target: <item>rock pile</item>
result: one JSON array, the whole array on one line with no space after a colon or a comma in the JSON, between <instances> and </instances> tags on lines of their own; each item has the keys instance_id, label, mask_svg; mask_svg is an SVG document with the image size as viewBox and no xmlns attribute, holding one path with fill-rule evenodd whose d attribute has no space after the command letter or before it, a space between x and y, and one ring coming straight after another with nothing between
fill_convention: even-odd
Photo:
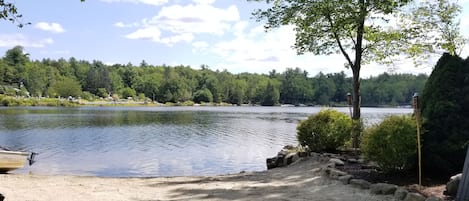
<instances>
[{"instance_id":1,"label":"rock pile","mask_svg":"<svg viewBox=\"0 0 469 201\"><path fill-rule=\"evenodd\" d=\"M385 183L371 183L368 181L361 179L357 179L353 178L353 175L350 175L344 172L334 168L337 166L343 166L344 162L340 159L336 158L332 158L328 160L330 163L325 167L323 169L324 174L328 176L329 178L334 179L341 181L344 185L351 185L358 188L365 189L369 189L371 194L384 195L394 195L395 200L402 201L442 201L442 199L435 197L426 197L418 193L410 192L404 188L398 187L397 185ZM364 163L360 159L353 162L360 163ZM371 165L368 164L364 164L363 168Z\"/></svg>"},{"instance_id":2,"label":"rock pile","mask_svg":"<svg viewBox=\"0 0 469 201\"><path fill-rule=\"evenodd\" d=\"M278 152L277 156L270 158L266 158L267 169L272 169L274 168L287 166L297 161L302 157L306 157L307 153L291 145L287 145L279 152Z\"/></svg>"},{"instance_id":3,"label":"rock pile","mask_svg":"<svg viewBox=\"0 0 469 201\"><path fill-rule=\"evenodd\" d=\"M328 165L320 168L322 174L332 179L340 181L345 185L349 185L363 189L369 189L371 194L384 195L392 195L398 201L442 201L442 199L435 197L426 197L418 193L410 192L406 189L393 184L383 183L372 183L362 179L354 178L354 176L336 168L349 164L359 164L361 168L370 169L377 169L377 166L371 163L365 163L364 159L348 158L342 155L327 153L315 153L313 152L308 154L304 153L295 152L295 147L291 146L285 146L275 157L267 159L267 165L268 169L286 166L297 161L302 157L306 156Z\"/></svg>"}]
</instances>

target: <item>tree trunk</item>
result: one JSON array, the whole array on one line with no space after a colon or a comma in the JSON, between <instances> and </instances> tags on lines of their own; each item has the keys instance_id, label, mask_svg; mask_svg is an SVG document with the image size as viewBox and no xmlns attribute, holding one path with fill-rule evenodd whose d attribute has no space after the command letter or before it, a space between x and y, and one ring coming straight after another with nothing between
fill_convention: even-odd
<instances>
[{"instance_id":1,"label":"tree trunk","mask_svg":"<svg viewBox=\"0 0 469 201\"><path fill-rule=\"evenodd\" d=\"M360 96L360 77L361 63L363 54L363 42L365 19L367 12L366 7L365 0L359 0L360 10L360 17L357 29L356 43L355 48L355 59L354 64L355 65L351 66L353 74L352 83L353 92L352 95L352 101L353 111L352 120L360 120L361 115L360 110L360 101L361 103Z\"/></svg>"},{"instance_id":2,"label":"tree trunk","mask_svg":"<svg viewBox=\"0 0 469 201\"><path fill-rule=\"evenodd\" d=\"M352 82L352 106L353 110L352 117L353 120L359 120L361 116L360 107L361 100L360 99L360 70L354 68L353 70L352 68L353 73Z\"/></svg>"}]
</instances>

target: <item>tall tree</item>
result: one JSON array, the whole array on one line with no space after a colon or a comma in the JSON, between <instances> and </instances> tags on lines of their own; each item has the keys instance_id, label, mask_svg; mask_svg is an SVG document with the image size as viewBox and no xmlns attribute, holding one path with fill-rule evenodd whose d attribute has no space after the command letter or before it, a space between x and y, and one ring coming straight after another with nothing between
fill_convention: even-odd
<instances>
[{"instance_id":1,"label":"tall tree","mask_svg":"<svg viewBox=\"0 0 469 201\"><path fill-rule=\"evenodd\" d=\"M21 84L25 81L26 75L26 65L29 61L29 54L25 53L24 54L24 50L22 46L16 46L11 49L7 50L7 51L4 58L3 59L10 69L8 70L13 74L9 74L13 77L7 79L10 79L12 85L14 83L17 84L19 88Z\"/></svg>"},{"instance_id":2,"label":"tall tree","mask_svg":"<svg viewBox=\"0 0 469 201\"><path fill-rule=\"evenodd\" d=\"M419 14L424 14L424 12L418 13L407 7L413 0L389 0L385 1L365 0L314 0L310 1L296 0L264 0L272 6L264 10L260 9L253 13L258 21L266 21L265 28L270 29L279 27L283 25L293 25L296 32L296 40L294 47L300 55L309 51L317 55L342 54L346 62L346 67L352 69L352 89L353 119L360 119L360 73L363 64L371 62L388 63L403 53L409 53L408 49L412 50L411 56L418 56L427 50L431 51L434 47L429 44L421 45L422 41L417 39L423 37L422 33L427 34L437 33L436 26L420 26L416 23L406 23L414 20L409 18L408 13ZM441 9L445 16L446 22L453 21L458 9ZM397 23L405 22L408 26L392 26L391 21ZM435 23L434 19L427 17L425 22ZM444 3L449 0L433 0ZM265 1L263 0L248 0L252 1ZM420 9L418 4L416 10Z\"/></svg>"},{"instance_id":3,"label":"tall tree","mask_svg":"<svg viewBox=\"0 0 469 201\"><path fill-rule=\"evenodd\" d=\"M411 19L402 24L408 27L429 27L431 31L430 33L418 33L419 43L414 45L429 47L422 50L430 50L430 52L424 52L424 54L419 54L426 60L432 52L438 52L438 55L443 54L437 50L441 50L447 52L451 55L458 55L467 41L467 39L462 36L460 32L460 21L457 20L458 15L461 11L461 6L459 5L457 0L429 0L425 1L415 1L414 5L410 6L409 11L405 14L407 19ZM415 54L422 53L420 48L408 48L408 53L415 56Z\"/></svg>"}]
</instances>

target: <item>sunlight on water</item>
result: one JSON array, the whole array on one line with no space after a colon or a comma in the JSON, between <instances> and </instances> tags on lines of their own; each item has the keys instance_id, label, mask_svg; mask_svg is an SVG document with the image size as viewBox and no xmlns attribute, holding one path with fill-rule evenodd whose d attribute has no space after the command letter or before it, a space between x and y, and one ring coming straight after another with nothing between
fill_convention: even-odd
<instances>
[{"instance_id":1,"label":"sunlight on water","mask_svg":"<svg viewBox=\"0 0 469 201\"><path fill-rule=\"evenodd\" d=\"M142 177L196 175L208 175L265 170L265 159L275 155L285 144L297 144L295 136L297 123L318 111L322 108L307 107L107 107L53 108L37 107L29 108L0 108L0 145L14 149L38 151L37 164L17 171L51 175L58 174L110 176L119 177ZM373 108L362 108L362 114L367 124L376 123L388 115L410 113L411 109ZM348 113L348 108L337 108L341 112Z\"/></svg>"}]
</instances>

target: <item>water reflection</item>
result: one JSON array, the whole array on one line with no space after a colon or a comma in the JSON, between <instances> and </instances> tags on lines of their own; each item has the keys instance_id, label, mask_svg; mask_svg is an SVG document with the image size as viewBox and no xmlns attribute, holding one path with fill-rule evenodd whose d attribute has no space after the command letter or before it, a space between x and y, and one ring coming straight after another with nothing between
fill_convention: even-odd
<instances>
[{"instance_id":1,"label":"water reflection","mask_svg":"<svg viewBox=\"0 0 469 201\"><path fill-rule=\"evenodd\" d=\"M39 174L64 174L110 176L164 176L187 175L209 175L238 172L244 170L252 171L265 169L265 158L273 155L286 144L296 144L295 136L297 123L311 114L317 113L321 108L241 107L115 107L39 108L0 108L0 145L39 152L38 161L34 166L19 170L20 173L29 171ZM361 110L367 122L375 122L387 115L412 112L407 109L365 109ZM348 112L348 108L338 108L343 112Z\"/></svg>"}]
</instances>

